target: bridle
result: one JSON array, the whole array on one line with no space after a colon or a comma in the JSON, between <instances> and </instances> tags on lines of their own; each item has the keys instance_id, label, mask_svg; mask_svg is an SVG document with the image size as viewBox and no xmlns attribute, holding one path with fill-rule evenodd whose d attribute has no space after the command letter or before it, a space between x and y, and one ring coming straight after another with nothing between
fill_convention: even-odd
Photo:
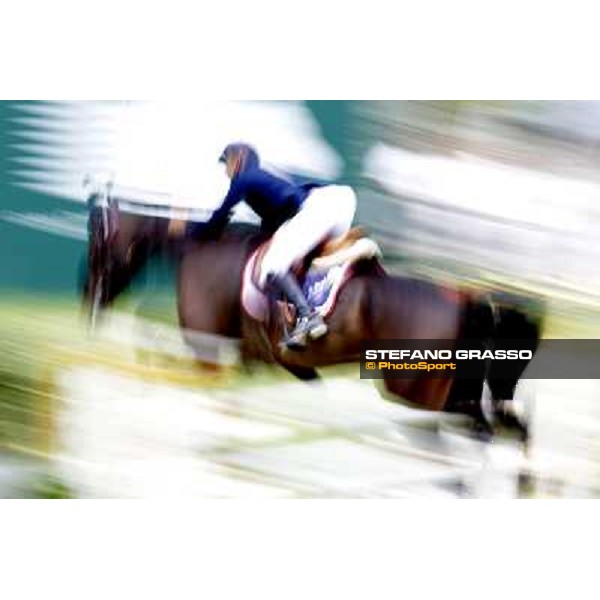
<instances>
[{"instance_id":1,"label":"bridle","mask_svg":"<svg viewBox=\"0 0 600 600\"><path fill-rule=\"evenodd\" d=\"M88 236L90 243L88 254L88 261L92 285L88 291L90 302L90 324L93 329L95 325L98 313L106 296L107 291L106 286L114 262L114 258L110 250L111 246L119 232L119 214L118 203L112 196L112 184L106 184L92 191L88 197L87 203L89 212L88 227Z\"/></svg>"},{"instance_id":2,"label":"bridle","mask_svg":"<svg viewBox=\"0 0 600 600\"><path fill-rule=\"evenodd\" d=\"M119 278L129 269L135 270L143 256L153 251L156 247L153 241L165 238L168 226L168 219L147 215L131 209L128 202L112 195L112 185L108 184L97 188L89 195L87 203L89 212L88 227L89 248L88 252L89 280L88 296L90 303L90 320L93 327L99 310L110 297L110 286L114 285L115 277ZM122 210L124 215L141 216L148 220L141 225L138 231L128 239L128 226L123 219Z\"/></svg>"},{"instance_id":3,"label":"bridle","mask_svg":"<svg viewBox=\"0 0 600 600\"><path fill-rule=\"evenodd\" d=\"M92 192L89 196L87 202L90 214L95 211L99 212L101 218L103 243L108 244L114 240L118 233L119 229L119 214L118 201L112 195L112 184L108 183Z\"/></svg>"}]
</instances>

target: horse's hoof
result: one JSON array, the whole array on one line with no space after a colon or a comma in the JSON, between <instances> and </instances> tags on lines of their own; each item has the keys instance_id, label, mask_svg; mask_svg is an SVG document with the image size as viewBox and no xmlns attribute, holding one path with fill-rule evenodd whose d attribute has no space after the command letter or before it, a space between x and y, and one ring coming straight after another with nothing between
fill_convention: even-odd
<instances>
[{"instance_id":1,"label":"horse's hoof","mask_svg":"<svg viewBox=\"0 0 600 600\"><path fill-rule=\"evenodd\" d=\"M526 444L529 440L529 424L518 416L512 407L512 403L503 402L497 405L494 410L494 419L496 423L510 434L513 434L521 443Z\"/></svg>"},{"instance_id":2,"label":"horse's hoof","mask_svg":"<svg viewBox=\"0 0 600 600\"><path fill-rule=\"evenodd\" d=\"M493 440L495 433L492 426L482 417L475 417L469 416L468 420L459 423L448 421L442 421L440 431L453 434L457 434L462 437L466 437L474 441L485 443L491 442Z\"/></svg>"},{"instance_id":3,"label":"horse's hoof","mask_svg":"<svg viewBox=\"0 0 600 600\"><path fill-rule=\"evenodd\" d=\"M523 498L532 497L534 496L536 489L536 479L534 475L530 472L526 470L521 470L518 474L517 482L519 497Z\"/></svg>"},{"instance_id":4,"label":"horse's hoof","mask_svg":"<svg viewBox=\"0 0 600 600\"><path fill-rule=\"evenodd\" d=\"M487 443L493 440L494 435L494 431L492 427L486 420L482 419L477 419L473 424L472 429L472 433L477 440L483 442Z\"/></svg>"}]
</instances>

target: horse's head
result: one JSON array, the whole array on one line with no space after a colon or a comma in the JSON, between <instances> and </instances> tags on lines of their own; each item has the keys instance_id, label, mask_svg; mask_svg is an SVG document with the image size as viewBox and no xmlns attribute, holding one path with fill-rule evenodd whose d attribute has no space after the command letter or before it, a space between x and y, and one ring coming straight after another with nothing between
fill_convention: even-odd
<instances>
[{"instance_id":1,"label":"horse's head","mask_svg":"<svg viewBox=\"0 0 600 600\"><path fill-rule=\"evenodd\" d=\"M158 246L159 240L165 236L167 221L163 219L125 212L120 210L118 201L99 193L93 193L89 199L87 271L83 291L83 298L88 311L92 328L101 310L110 305L116 297L128 287L134 277L141 269L150 255Z\"/></svg>"}]
</instances>

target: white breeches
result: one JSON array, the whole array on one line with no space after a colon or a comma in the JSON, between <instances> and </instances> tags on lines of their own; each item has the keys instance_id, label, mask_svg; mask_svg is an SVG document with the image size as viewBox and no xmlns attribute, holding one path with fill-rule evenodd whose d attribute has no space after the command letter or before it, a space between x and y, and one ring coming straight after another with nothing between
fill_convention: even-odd
<instances>
[{"instance_id":1,"label":"white breeches","mask_svg":"<svg viewBox=\"0 0 600 600\"><path fill-rule=\"evenodd\" d=\"M263 288L269 275L285 275L297 261L301 260L321 242L330 237L335 237L345 234L351 227L356 208L356 197L354 191L348 186L331 185L321 188L316 188L311 191L299 212L276 231L262 262L259 284Z\"/></svg>"}]
</instances>

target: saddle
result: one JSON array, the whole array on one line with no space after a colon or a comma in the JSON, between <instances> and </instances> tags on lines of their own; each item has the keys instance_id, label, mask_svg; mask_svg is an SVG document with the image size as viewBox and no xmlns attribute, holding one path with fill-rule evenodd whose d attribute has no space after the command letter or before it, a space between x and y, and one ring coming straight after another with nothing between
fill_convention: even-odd
<instances>
[{"instance_id":1,"label":"saddle","mask_svg":"<svg viewBox=\"0 0 600 600\"><path fill-rule=\"evenodd\" d=\"M350 230L343 236L326 240L320 245L300 264L295 267L294 271L310 306L325 318L333 311L338 297L346 282L355 274L357 265L363 261L374 260L382 255L377 243L368 237L362 228L357 227ZM254 251L249 258L244 269L241 297L242 305L246 312L257 321L266 322L269 317L269 299L265 291L258 286L261 264L270 242L267 241ZM278 304L287 322L293 322L294 316L291 307L284 299L279 299ZM382 267L377 263L378 270L383 271Z\"/></svg>"}]
</instances>

